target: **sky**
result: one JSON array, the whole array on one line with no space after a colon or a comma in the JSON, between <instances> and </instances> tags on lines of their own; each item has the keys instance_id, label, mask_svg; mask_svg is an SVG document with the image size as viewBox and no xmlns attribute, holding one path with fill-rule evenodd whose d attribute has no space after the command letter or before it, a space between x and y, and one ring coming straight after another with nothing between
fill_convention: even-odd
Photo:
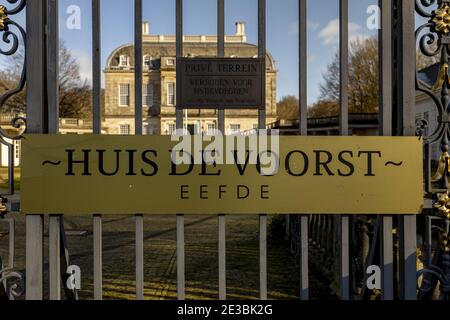
<instances>
[{"instance_id":1,"label":"sky","mask_svg":"<svg viewBox=\"0 0 450 320\"><path fill-rule=\"evenodd\" d=\"M278 80L277 96L278 100L287 95L298 95L298 50L299 46L298 23L298 0L267 0L267 50L274 56L278 73ZM314 103L320 96L319 86L327 67L339 46L339 0L308 0L308 104ZM60 0L60 35L61 39L77 59L81 67L81 76L91 82L91 54L91 0ZM104 67L110 53L121 45L133 42L134 0L102 0L101 16L102 20L102 67ZM184 0L184 34L201 34L216 35L216 0ZM245 21L248 42L257 44L257 0L225 0L225 8L226 34L235 34L235 21ZM175 0L143 0L144 20L150 22L150 34L175 34ZM370 5L376 4L379 0L350 0L349 25L350 39L363 38L377 35L377 30L370 30L367 26L367 21L371 16L366 12ZM67 28L67 23L77 6L80 10L80 29ZM18 22L23 24L23 17L18 17Z\"/></svg>"}]
</instances>

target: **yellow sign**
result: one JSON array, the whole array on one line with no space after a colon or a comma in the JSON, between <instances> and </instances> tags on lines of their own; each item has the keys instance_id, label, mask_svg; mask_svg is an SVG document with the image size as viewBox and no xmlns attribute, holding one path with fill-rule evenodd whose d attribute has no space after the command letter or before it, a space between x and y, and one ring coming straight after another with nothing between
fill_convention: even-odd
<instances>
[{"instance_id":1,"label":"yellow sign","mask_svg":"<svg viewBox=\"0 0 450 320\"><path fill-rule=\"evenodd\" d=\"M252 137L239 138L227 137L223 141L218 137L199 142L194 138L180 149L180 142L173 142L168 136L56 135L26 135L22 145L21 206L24 213L33 214L267 214L417 214L422 210L423 198L422 143L413 137L267 137L270 141L259 138L256 150L251 149L254 141ZM176 154L194 162L175 165ZM236 142L245 139L244 149Z\"/></svg>"}]
</instances>

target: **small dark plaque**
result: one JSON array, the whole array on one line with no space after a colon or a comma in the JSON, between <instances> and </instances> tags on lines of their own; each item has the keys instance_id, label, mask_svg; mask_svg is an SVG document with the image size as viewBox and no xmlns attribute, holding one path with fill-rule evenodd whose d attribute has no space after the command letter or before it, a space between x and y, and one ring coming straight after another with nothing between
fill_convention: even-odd
<instances>
[{"instance_id":1,"label":"small dark plaque","mask_svg":"<svg viewBox=\"0 0 450 320\"><path fill-rule=\"evenodd\" d=\"M177 90L181 90L178 96L179 100L176 106L184 108L199 108L238 109L259 108L264 105L262 95L263 91L263 87L264 66L263 59L251 58L182 58L177 60Z\"/></svg>"}]
</instances>

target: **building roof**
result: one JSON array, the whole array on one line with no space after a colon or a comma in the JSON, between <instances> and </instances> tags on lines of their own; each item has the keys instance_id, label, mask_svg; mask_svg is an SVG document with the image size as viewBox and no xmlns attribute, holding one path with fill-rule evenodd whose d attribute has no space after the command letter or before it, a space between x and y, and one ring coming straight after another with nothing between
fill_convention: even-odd
<instances>
[{"instance_id":1,"label":"building roof","mask_svg":"<svg viewBox=\"0 0 450 320\"><path fill-rule=\"evenodd\" d=\"M159 69L161 63L160 61L161 57L176 57L176 48L175 43L163 42L143 42L143 54L144 56L148 55L152 57L152 65L154 69ZM193 57L213 57L217 56L217 42L185 42L183 46L185 55ZM113 51L107 60L106 71L120 70L119 65L120 56L125 55L129 57L130 61L130 67L134 66L134 44L128 44L120 47ZM246 58L256 57L258 53L258 48L254 45L246 43L226 43L225 48L225 56L228 57L248 57ZM266 59L267 68L272 71L275 71L275 61L269 52Z\"/></svg>"}]
</instances>

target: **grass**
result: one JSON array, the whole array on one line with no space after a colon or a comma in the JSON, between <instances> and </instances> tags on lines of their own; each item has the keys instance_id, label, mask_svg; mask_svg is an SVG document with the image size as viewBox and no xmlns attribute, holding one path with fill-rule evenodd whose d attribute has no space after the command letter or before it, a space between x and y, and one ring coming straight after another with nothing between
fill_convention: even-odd
<instances>
[{"instance_id":1,"label":"grass","mask_svg":"<svg viewBox=\"0 0 450 320\"><path fill-rule=\"evenodd\" d=\"M176 219L172 214L163 216L144 216L144 287L145 299L166 300L176 300L177 259L176 254ZM217 216L185 216L185 248L186 298L191 299L218 299L218 257ZM227 216L227 252L227 299L238 299L253 300L259 298L259 216ZM134 216L103 216L103 294L105 299L135 299L135 221ZM297 299L299 294L299 270L286 242L270 237L268 241L268 294L270 299ZM93 250L92 217L88 216L80 217L64 216L65 230L84 230L88 232L83 236L68 236L67 241L72 264L80 266L82 274L82 289L79 293L81 300L93 299ZM25 268L25 219L23 215L12 214L16 221L15 266L19 271ZM327 287L318 281L311 271L310 278L312 298L326 298ZM0 244L0 256L8 256L8 242L5 238ZM44 252L48 252L48 235L47 230L44 235ZM45 231L48 225L48 217L45 217ZM45 279L48 279L48 268L45 268ZM45 286L45 296L49 295Z\"/></svg>"},{"instance_id":2,"label":"grass","mask_svg":"<svg viewBox=\"0 0 450 320\"><path fill-rule=\"evenodd\" d=\"M8 189L9 187L9 181L7 180L3 180L0 184L0 189ZM14 190L16 191L20 191L20 188L21 184L19 179L15 179L14 182Z\"/></svg>"}]
</instances>

